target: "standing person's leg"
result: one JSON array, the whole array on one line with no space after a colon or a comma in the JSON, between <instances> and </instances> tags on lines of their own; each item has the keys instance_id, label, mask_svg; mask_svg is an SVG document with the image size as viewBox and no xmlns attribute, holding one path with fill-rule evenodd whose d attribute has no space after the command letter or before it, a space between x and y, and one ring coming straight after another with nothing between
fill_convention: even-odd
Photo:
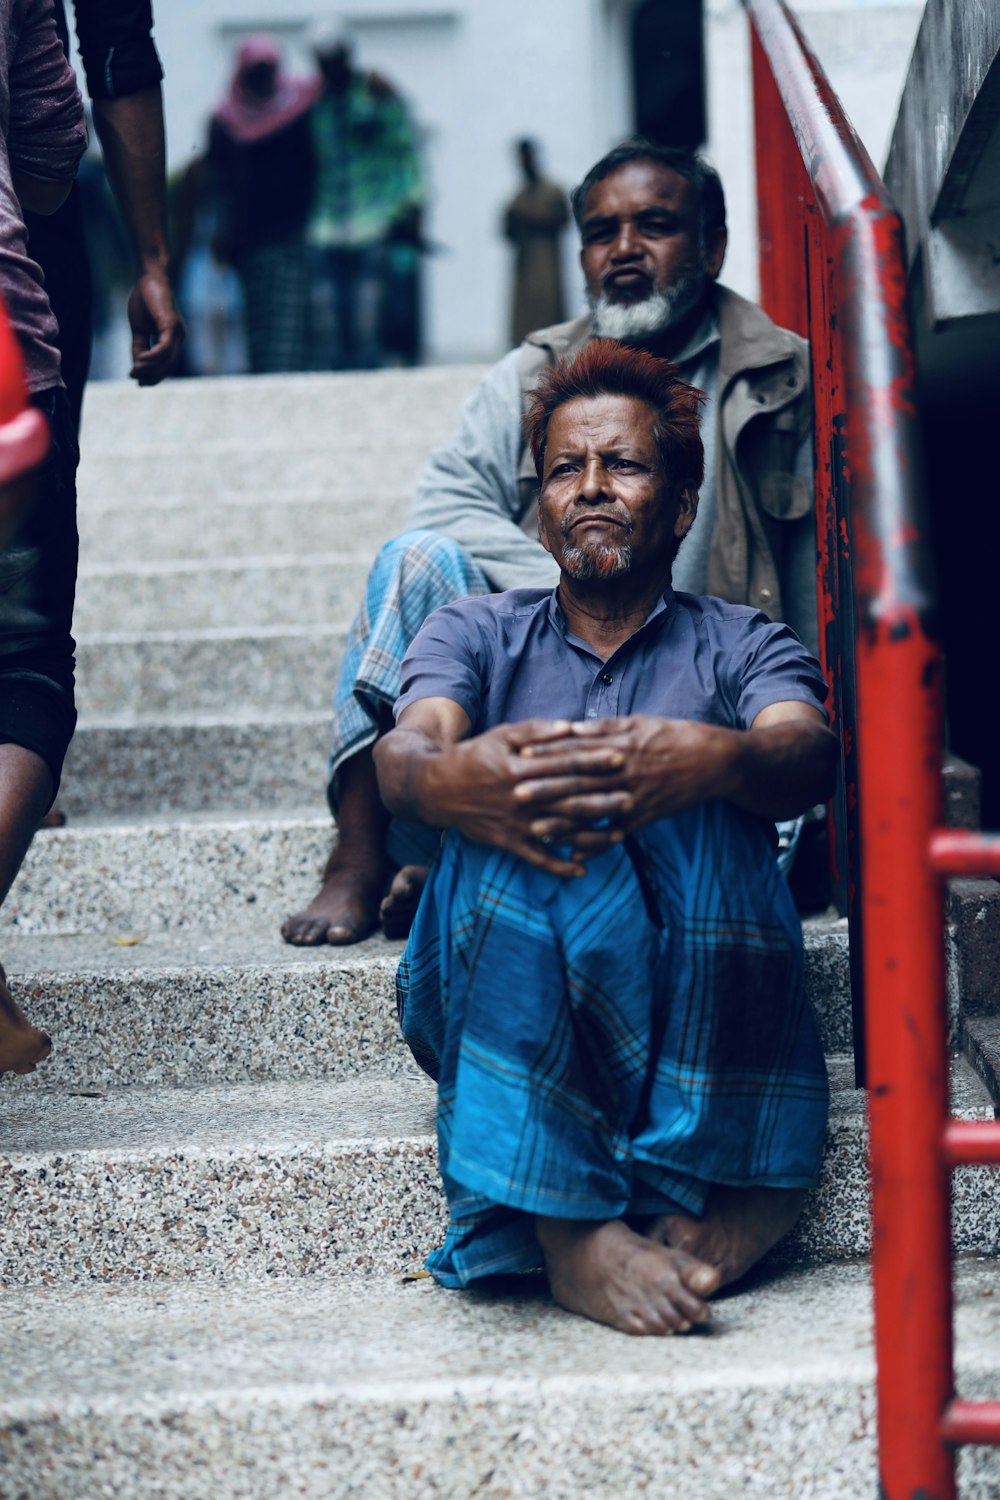
<instances>
[{"instance_id":1,"label":"standing person's leg","mask_svg":"<svg viewBox=\"0 0 1000 1500\"><path fill-rule=\"evenodd\" d=\"M328 274L330 283L334 327L333 352L328 368L335 370L349 370L357 367L356 303L357 253L347 249L331 249L326 252Z\"/></svg>"},{"instance_id":2,"label":"standing person's leg","mask_svg":"<svg viewBox=\"0 0 1000 1500\"><path fill-rule=\"evenodd\" d=\"M74 729L72 613L78 548L75 511L76 436L74 423L65 390L44 391L34 401L49 417L53 448L37 479L38 497L21 531L0 554L0 740L0 903L5 900L41 819L58 789L63 759ZM51 1041L29 1023L13 1000L0 969L0 1071L28 1072L49 1053Z\"/></svg>"},{"instance_id":3,"label":"standing person's leg","mask_svg":"<svg viewBox=\"0 0 1000 1500\"><path fill-rule=\"evenodd\" d=\"M81 195L75 182L66 200L51 216L25 212L29 253L43 271L47 296L58 325L58 342L61 359L61 375L67 391L74 428L79 429L83 397L91 359L93 290L83 221Z\"/></svg>"},{"instance_id":4,"label":"standing person's leg","mask_svg":"<svg viewBox=\"0 0 1000 1500\"><path fill-rule=\"evenodd\" d=\"M18 744L0 743L0 904L4 900L14 880L40 821L52 801L54 786L52 775L46 762L34 752ZM0 965L0 1072L28 1073L52 1050L49 1037L31 1024L11 995L4 970Z\"/></svg>"},{"instance_id":5,"label":"standing person's leg","mask_svg":"<svg viewBox=\"0 0 1000 1500\"><path fill-rule=\"evenodd\" d=\"M286 919L281 930L286 941L298 945L358 942L377 926L392 866L416 864L417 856L405 846L417 842L417 831L391 825L378 793L371 756L374 741L392 725L392 706L399 693L402 662L410 643L430 611L455 599L489 591L488 582L471 556L449 539L429 531L413 531L394 539L381 550L369 574L364 603L350 630L334 699L328 799L337 822L337 840L323 873L321 889L310 905ZM396 917L413 908L404 889L398 888ZM433 836L422 830L424 846L432 846Z\"/></svg>"},{"instance_id":6,"label":"standing person's leg","mask_svg":"<svg viewBox=\"0 0 1000 1500\"><path fill-rule=\"evenodd\" d=\"M354 321L354 344L356 368L373 369L381 367L384 362L384 353L381 336L383 311L386 291L386 256L384 247L380 244L365 248L357 254L353 305Z\"/></svg>"},{"instance_id":7,"label":"standing person's leg","mask_svg":"<svg viewBox=\"0 0 1000 1500\"><path fill-rule=\"evenodd\" d=\"M244 291L245 321L251 372L256 373L285 373L306 369L309 284L305 247L298 239L254 248L241 257L239 268Z\"/></svg>"}]
</instances>

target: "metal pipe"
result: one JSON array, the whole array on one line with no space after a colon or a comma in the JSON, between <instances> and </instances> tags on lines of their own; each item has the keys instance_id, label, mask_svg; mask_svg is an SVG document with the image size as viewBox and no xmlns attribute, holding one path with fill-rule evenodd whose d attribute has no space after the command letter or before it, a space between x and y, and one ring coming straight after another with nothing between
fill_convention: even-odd
<instances>
[{"instance_id":1,"label":"metal pipe","mask_svg":"<svg viewBox=\"0 0 1000 1500\"><path fill-rule=\"evenodd\" d=\"M943 1443L954 1444L970 1443L1000 1445L1000 1401L976 1402L955 1399L947 1406L941 1422L940 1436Z\"/></svg>"},{"instance_id":2,"label":"metal pipe","mask_svg":"<svg viewBox=\"0 0 1000 1500\"><path fill-rule=\"evenodd\" d=\"M982 1164L989 1165L1000 1165L1000 1121L968 1121L950 1120L945 1128L942 1145L943 1158L948 1167Z\"/></svg>"},{"instance_id":3,"label":"metal pipe","mask_svg":"<svg viewBox=\"0 0 1000 1500\"><path fill-rule=\"evenodd\" d=\"M920 461L906 301L906 271L899 217L783 0L745 0L827 229L836 321L843 349L845 418L855 605L860 779L860 850L868 1052L880 1476L884 1500L954 1500L954 1457L938 1433L953 1392L949 1174L942 1149L948 1105L942 891L927 858L932 832L941 824L942 672L920 484ZM782 199L786 185L773 181L757 187Z\"/></svg>"},{"instance_id":4,"label":"metal pipe","mask_svg":"<svg viewBox=\"0 0 1000 1500\"><path fill-rule=\"evenodd\" d=\"M1000 876L1000 834L954 829L937 829L932 833L929 845L929 860L932 869L940 876Z\"/></svg>"}]
</instances>

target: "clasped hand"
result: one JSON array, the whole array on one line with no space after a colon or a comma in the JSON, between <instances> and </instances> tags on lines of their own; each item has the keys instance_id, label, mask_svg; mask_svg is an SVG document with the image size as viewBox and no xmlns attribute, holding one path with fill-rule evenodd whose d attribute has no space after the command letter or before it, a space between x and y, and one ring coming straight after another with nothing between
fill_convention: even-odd
<instances>
[{"instance_id":1,"label":"clasped hand","mask_svg":"<svg viewBox=\"0 0 1000 1500\"><path fill-rule=\"evenodd\" d=\"M726 792L734 745L732 732L709 725L646 715L578 722L533 720L497 728L454 746L448 758L449 802L443 821L477 841L512 850L533 865L565 877L584 873L586 860L620 842L632 830Z\"/></svg>"}]
</instances>

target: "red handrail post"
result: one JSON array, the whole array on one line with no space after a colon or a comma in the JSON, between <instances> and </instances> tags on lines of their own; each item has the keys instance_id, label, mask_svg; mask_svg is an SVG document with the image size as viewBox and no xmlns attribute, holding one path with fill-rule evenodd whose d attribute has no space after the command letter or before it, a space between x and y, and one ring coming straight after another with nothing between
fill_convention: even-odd
<instances>
[{"instance_id":1,"label":"red handrail post","mask_svg":"<svg viewBox=\"0 0 1000 1500\"><path fill-rule=\"evenodd\" d=\"M928 860L932 833L941 820L942 662L934 630L935 600L926 572L925 525L900 219L783 0L745 0L760 51L754 74L767 73L763 93L777 101L785 120L768 119L761 136L769 151L783 126L794 140L826 232L824 273L830 300L826 338L834 325L843 360L842 473L831 473L831 484L845 480L849 490L848 565L853 585L840 590L840 614L855 601L860 846L851 850L853 865L860 859L868 1066L880 1477L883 1500L955 1500L954 1460L941 1426L953 1395L950 1179L944 1144L948 1094L942 890ZM795 179L758 168L758 192L772 199L760 215L768 237L796 198ZM761 267L765 295L774 276Z\"/></svg>"}]
</instances>

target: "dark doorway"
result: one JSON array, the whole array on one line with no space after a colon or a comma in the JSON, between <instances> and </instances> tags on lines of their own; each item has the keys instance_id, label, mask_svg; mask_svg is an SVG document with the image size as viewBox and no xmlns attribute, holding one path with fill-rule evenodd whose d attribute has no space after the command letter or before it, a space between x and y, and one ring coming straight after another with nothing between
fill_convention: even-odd
<instances>
[{"instance_id":1,"label":"dark doorway","mask_svg":"<svg viewBox=\"0 0 1000 1500\"><path fill-rule=\"evenodd\" d=\"M658 144L696 149L705 141L706 129L702 0L643 0L635 9L632 25L632 62L637 133Z\"/></svg>"}]
</instances>

